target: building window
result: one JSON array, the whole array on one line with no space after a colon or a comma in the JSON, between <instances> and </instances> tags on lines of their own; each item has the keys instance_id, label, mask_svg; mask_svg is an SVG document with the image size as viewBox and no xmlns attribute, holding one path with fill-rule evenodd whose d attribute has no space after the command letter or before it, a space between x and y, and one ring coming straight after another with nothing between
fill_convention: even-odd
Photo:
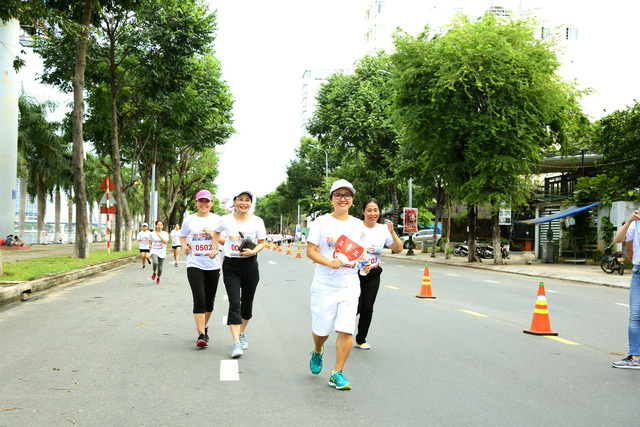
<instances>
[{"instance_id":1,"label":"building window","mask_svg":"<svg viewBox=\"0 0 640 427\"><path fill-rule=\"evenodd\" d=\"M578 38L578 29L576 28L566 28L566 40L577 40Z\"/></svg>"},{"instance_id":2,"label":"building window","mask_svg":"<svg viewBox=\"0 0 640 427\"><path fill-rule=\"evenodd\" d=\"M551 37L551 28L549 27L542 27L541 30L541 38L543 39L547 39Z\"/></svg>"}]
</instances>

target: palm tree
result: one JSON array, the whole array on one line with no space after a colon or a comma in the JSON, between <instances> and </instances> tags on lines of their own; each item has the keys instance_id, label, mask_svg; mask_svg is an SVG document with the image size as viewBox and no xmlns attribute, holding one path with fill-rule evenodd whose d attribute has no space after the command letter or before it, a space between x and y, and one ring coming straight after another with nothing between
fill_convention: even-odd
<instances>
[{"instance_id":1,"label":"palm tree","mask_svg":"<svg viewBox=\"0 0 640 427\"><path fill-rule=\"evenodd\" d=\"M32 197L37 197L38 203L38 237L37 242L41 244L41 239L47 196L51 195L55 187L63 183L63 177L68 175L70 168L69 162L70 158L68 144L63 143L61 138L56 133L59 127L59 123L46 121L46 112L54 107L53 103L48 101L40 103L28 96L23 92L19 99L19 109L20 113L18 135L18 149L27 167L27 193Z\"/></svg>"}]
</instances>

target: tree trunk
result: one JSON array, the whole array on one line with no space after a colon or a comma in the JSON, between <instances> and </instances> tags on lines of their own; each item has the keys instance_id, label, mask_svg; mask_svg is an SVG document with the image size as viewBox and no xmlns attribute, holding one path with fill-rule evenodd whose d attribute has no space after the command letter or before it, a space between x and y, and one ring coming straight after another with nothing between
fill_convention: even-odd
<instances>
[{"instance_id":1,"label":"tree trunk","mask_svg":"<svg viewBox=\"0 0 640 427\"><path fill-rule=\"evenodd\" d=\"M68 243L72 243L73 223L73 198L71 194L69 194L68 197L68 231L67 229L68 235Z\"/></svg>"},{"instance_id":2,"label":"tree trunk","mask_svg":"<svg viewBox=\"0 0 640 427\"><path fill-rule=\"evenodd\" d=\"M44 184L39 181L37 183L37 209L38 213L37 222L37 234L38 232L37 243L40 244L45 243L42 238L44 222L46 210L46 203L47 203L45 190L44 189Z\"/></svg>"},{"instance_id":3,"label":"tree trunk","mask_svg":"<svg viewBox=\"0 0 640 427\"><path fill-rule=\"evenodd\" d=\"M145 170L144 176L142 177L143 183L143 194L144 216L144 222L150 223L151 218L151 210L150 191L151 167L146 165Z\"/></svg>"},{"instance_id":4,"label":"tree trunk","mask_svg":"<svg viewBox=\"0 0 640 427\"><path fill-rule=\"evenodd\" d=\"M92 13L93 0L85 0L81 23L83 27L78 42L76 53L75 74L73 80L74 101L72 138L73 142L73 177L76 208L76 230L75 257L88 259L89 253L89 246L87 240L87 199L85 183L83 137L83 123L84 101L83 97L84 85L84 77L86 66L87 37Z\"/></svg>"},{"instance_id":5,"label":"tree trunk","mask_svg":"<svg viewBox=\"0 0 640 427\"><path fill-rule=\"evenodd\" d=\"M450 253L451 245L450 241L451 219L451 200L450 196L446 195L447 217L447 231L445 249L445 259L449 260L451 255Z\"/></svg>"},{"instance_id":6,"label":"tree trunk","mask_svg":"<svg viewBox=\"0 0 640 427\"><path fill-rule=\"evenodd\" d=\"M60 236L61 231L60 228L61 206L61 192L59 186L55 191L55 219L54 234L54 238L53 243L58 243Z\"/></svg>"},{"instance_id":7,"label":"tree trunk","mask_svg":"<svg viewBox=\"0 0 640 427\"><path fill-rule=\"evenodd\" d=\"M123 221L124 203L123 184L121 174L121 159L119 149L119 136L117 116L117 103L118 91L116 87L115 62L113 51L114 47L112 43L112 65L110 85L111 85L110 95L111 125L111 155L113 175L113 180L115 187L114 196L116 200L116 208L114 232L115 237L114 246L114 251L118 252L122 251L122 235Z\"/></svg>"},{"instance_id":8,"label":"tree trunk","mask_svg":"<svg viewBox=\"0 0 640 427\"><path fill-rule=\"evenodd\" d=\"M468 205L468 214L467 218L469 230L468 233L468 251L469 249L468 258L468 262L482 262L479 258L476 253L476 236L477 218L476 205Z\"/></svg>"},{"instance_id":9,"label":"tree trunk","mask_svg":"<svg viewBox=\"0 0 640 427\"><path fill-rule=\"evenodd\" d=\"M494 209L492 209L491 222L491 227L492 241L494 256L494 265L503 265L502 253L500 245L501 241L501 235L499 223L499 208L497 207ZM492 202L492 208L497 205Z\"/></svg>"},{"instance_id":10,"label":"tree trunk","mask_svg":"<svg viewBox=\"0 0 640 427\"><path fill-rule=\"evenodd\" d=\"M124 251L130 251L132 247L132 216L128 204L126 197L123 197L124 202L124 206L123 210L124 214Z\"/></svg>"},{"instance_id":11,"label":"tree trunk","mask_svg":"<svg viewBox=\"0 0 640 427\"><path fill-rule=\"evenodd\" d=\"M27 178L20 178L20 211L19 230L19 234L24 240L25 234L25 229L26 209L27 187ZM22 168L26 177L26 166Z\"/></svg>"}]
</instances>

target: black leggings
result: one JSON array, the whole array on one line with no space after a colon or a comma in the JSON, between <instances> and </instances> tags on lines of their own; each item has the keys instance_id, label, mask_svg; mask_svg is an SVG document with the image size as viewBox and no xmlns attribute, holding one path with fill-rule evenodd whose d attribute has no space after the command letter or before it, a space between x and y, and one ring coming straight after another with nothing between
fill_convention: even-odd
<instances>
[{"instance_id":1,"label":"black leggings","mask_svg":"<svg viewBox=\"0 0 640 427\"><path fill-rule=\"evenodd\" d=\"M242 258L235 258L225 257L223 263L222 268L225 286L227 292L229 303L229 307L227 325L242 324L243 319L248 320L252 318L252 310L253 302L259 279L259 273L257 256Z\"/></svg>"},{"instance_id":2,"label":"black leggings","mask_svg":"<svg viewBox=\"0 0 640 427\"><path fill-rule=\"evenodd\" d=\"M208 312L213 312L214 302L219 280L220 269L212 270L202 270L195 267L189 267L187 270L187 275L193 297L193 313L196 314Z\"/></svg>"},{"instance_id":3,"label":"black leggings","mask_svg":"<svg viewBox=\"0 0 640 427\"><path fill-rule=\"evenodd\" d=\"M360 315L358 325L358 331L356 337L356 342L360 344L365 343L369 328L372 320L373 308L380 285L380 276L382 272L382 267L373 269L365 276L359 275L361 291L358 304L358 312Z\"/></svg>"}]
</instances>

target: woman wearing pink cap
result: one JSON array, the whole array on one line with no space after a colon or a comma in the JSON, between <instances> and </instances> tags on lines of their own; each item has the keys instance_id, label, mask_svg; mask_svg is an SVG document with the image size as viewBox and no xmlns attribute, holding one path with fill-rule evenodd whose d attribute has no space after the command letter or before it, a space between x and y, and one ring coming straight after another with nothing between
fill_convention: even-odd
<instances>
[{"instance_id":1,"label":"woman wearing pink cap","mask_svg":"<svg viewBox=\"0 0 640 427\"><path fill-rule=\"evenodd\" d=\"M214 247L213 241L214 231L220 220L220 215L210 212L213 201L213 195L207 190L202 190L197 193L195 202L198 212L187 217L183 222L180 232L180 240L187 258L186 262L187 274L193 297L193 313L198 332L197 347L208 347L209 339L207 326L212 313L220 274L220 259L217 248L218 238ZM219 242L223 243L224 239Z\"/></svg>"},{"instance_id":2,"label":"woman wearing pink cap","mask_svg":"<svg viewBox=\"0 0 640 427\"><path fill-rule=\"evenodd\" d=\"M245 333L249 321L252 317L252 306L259 279L259 273L257 255L265 246L266 230L262 219L249 213L254 196L252 192L245 190L235 193L234 200L235 213L223 216L215 231L213 241L214 247L223 231L227 237L224 247L225 256L222 266L225 286L229 300L228 323L233 340L231 357L236 358L241 356L248 345Z\"/></svg>"}]
</instances>

